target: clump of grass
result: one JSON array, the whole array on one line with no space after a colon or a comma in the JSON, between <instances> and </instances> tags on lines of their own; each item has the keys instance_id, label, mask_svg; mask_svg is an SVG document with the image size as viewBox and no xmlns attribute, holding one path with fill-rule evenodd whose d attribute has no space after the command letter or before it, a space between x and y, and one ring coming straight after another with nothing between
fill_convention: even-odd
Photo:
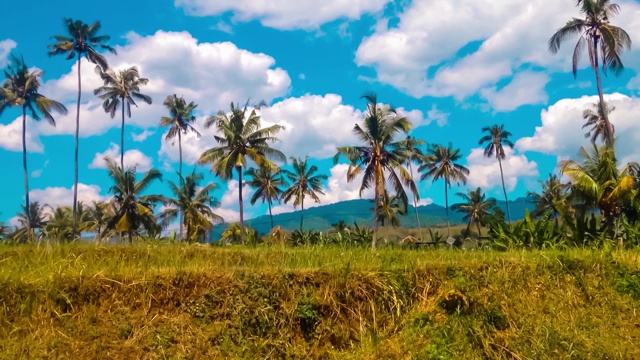
<instances>
[{"instance_id":1,"label":"clump of grass","mask_svg":"<svg viewBox=\"0 0 640 360\"><path fill-rule=\"evenodd\" d=\"M578 249L565 252L410 251L390 248L373 253L364 249L306 247L294 249L278 247L234 248L152 244L101 247L84 243L49 247L22 246L16 247L0 246L0 358L314 358L375 359L436 358L440 359L513 358L640 358L637 341L640 336L640 323L633 315L640 302L640 264L637 250L605 253Z\"/></svg>"}]
</instances>

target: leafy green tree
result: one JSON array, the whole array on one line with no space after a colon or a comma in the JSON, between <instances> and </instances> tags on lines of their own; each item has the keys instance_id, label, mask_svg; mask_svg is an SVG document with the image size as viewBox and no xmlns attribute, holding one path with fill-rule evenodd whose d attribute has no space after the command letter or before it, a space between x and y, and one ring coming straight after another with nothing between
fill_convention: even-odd
<instances>
[{"instance_id":1,"label":"leafy green tree","mask_svg":"<svg viewBox=\"0 0 640 360\"><path fill-rule=\"evenodd\" d=\"M109 221L113 215L110 211L108 204L104 202L99 202L93 201L92 206L88 207L87 211L88 215L87 231L94 232L96 241L101 241L103 234L103 230L106 229L107 225Z\"/></svg>"},{"instance_id":2,"label":"leafy green tree","mask_svg":"<svg viewBox=\"0 0 640 360\"><path fill-rule=\"evenodd\" d=\"M599 146L594 144L591 150L582 146L578 154L582 163L571 160L563 160L559 164L562 173L570 179L574 195L583 201L583 205L597 207L605 220L609 232L609 236L613 236L615 230L614 225L616 219L621 213L624 200L631 195L636 183L632 171L633 164L627 164L623 169L619 170L613 147L608 145Z\"/></svg>"},{"instance_id":3,"label":"leafy green tree","mask_svg":"<svg viewBox=\"0 0 640 360\"><path fill-rule=\"evenodd\" d=\"M508 139L513 135L504 129L504 125L494 125L490 127L488 126L482 128L482 132L487 134L479 140L479 145L484 145L486 142L486 146L484 150L484 156L493 158L494 154L498 161L500 170L502 186L505 199L508 223L511 221L508 198L504 180L502 162L505 158L504 144L513 149L514 144Z\"/></svg>"},{"instance_id":4,"label":"leafy green tree","mask_svg":"<svg viewBox=\"0 0 640 360\"><path fill-rule=\"evenodd\" d=\"M466 233L470 234L471 225L475 222L478 232L478 236L481 236L481 224L485 223L487 218L492 215L490 211L492 208L496 206L496 200L492 198L487 199L485 194L479 186L476 190L468 190L466 194L461 192L457 193L456 195L464 200L465 202L453 204L450 209L466 214L463 219L468 221Z\"/></svg>"},{"instance_id":5,"label":"leafy green tree","mask_svg":"<svg viewBox=\"0 0 640 360\"><path fill-rule=\"evenodd\" d=\"M35 239L40 236L36 232L37 230L41 230L47 225L47 216L44 211L48 205L41 206L38 201L30 203L28 208L24 204L22 207L23 211L17 214L18 222L20 224L12 237L18 242L25 243Z\"/></svg>"},{"instance_id":6,"label":"leafy green tree","mask_svg":"<svg viewBox=\"0 0 640 360\"><path fill-rule=\"evenodd\" d=\"M127 234L130 243L132 242L133 234L141 228L145 229L149 232L154 232L157 226L153 211L154 205L164 200L163 196L153 195L142 195L154 181L162 181L162 175L158 170L152 169L145 173L139 181L136 181L136 170L134 166L124 170L112 159L105 158L109 175L113 181L114 185L110 188L110 192L114 195L113 204L113 209L114 215L107 225L107 228L112 229L118 232Z\"/></svg>"},{"instance_id":7,"label":"leafy green tree","mask_svg":"<svg viewBox=\"0 0 640 360\"><path fill-rule=\"evenodd\" d=\"M271 225L271 229L274 227L272 211L272 205L274 201L279 201L280 197L283 192L282 187L286 185L282 175L278 169L274 169L270 166L263 166L258 169L250 168L243 175L252 177L245 183L256 190L250 200L251 205L253 205L261 198L262 203L267 202L268 206Z\"/></svg>"},{"instance_id":8,"label":"leafy green tree","mask_svg":"<svg viewBox=\"0 0 640 360\"><path fill-rule=\"evenodd\" d=\"M165 198L163 203L167 206L160 216L161 224L164 228L177 218L179 213L184 215L181 220L186 230L186 238L188 242L203 241L207 233L213 228L214 224L223 222L223 218L214 213L213 209L220 203L211 195L216 186L214 183L210 183L203 187L200 186L200 182L204 179L203 175L195 172L183 179L180 175L180 180L179 184L169 182L169 186L174 196L173 198Z\"/></svg>"},{"instance_id":9,"label":"leafy green tree","mask_svg":"<svg viewBox=\"0 0 640 360\"><path fill-rule=\"evenodd\" d=\"M426 154L424 158L424 164L418 170L422 172L421 181L431 177L433 182L443 178L445 185L445 205L447 220L448 237L451 237L448 198L448 191L451 187L451 182L466 184L469 169L455 162L461 159L462 155L459 149L453 149L453 146L450 142L447 147L437 144L432 144L428 146Z\"/></svg>"},{"instance_id":10,"label":"leafy green tree","mask_svg":"<svg viewBox=\"0 0 640 360\"><path fill-rule=\"evenodd\" d=\"M72 208L67 206L62 206L51 210L53 211L44 228L48 240L56 240L60 242L73 240L73 230L72 226L73 220Z\"/></svg>"},{"instance_id":11,"label":"leafy green tree","mask_svg":"<svg viewBox=\"0 0 640 360\"><path fill-rule=\"evenodd\" d=\"M391 195L385 190L382 197L379 201L379 205L377 209L378 212L376 218L380 225L384 227L385 223L389 224L394 227L400 226L400 220L397 215L406 215L407 204L402 202L406 200L399 196Z\"/></svg>"},{"instance_id":12,"label":"leafy green tree","mask_svg":"<svg viewBox=\"0 0 640 360\"><path fill-rule=\"evenodd\" d=\"M552 175L550 174L548 179L541 183L542 185L542 190L540 194L532 192L527 193L527 197L535 204L535 208L531 213L532 216L537 217L543 216L544 214L551 213L556 219L569 208L569 184L565 184L561 182L557 175Z\"/></svg>"},{"instance_id":13,"label":"leafy green tree","mask_svg":"<svg viewBox=\"0 0 640 360\"><path fill-rule=\"evenodd\" d=\"M212 164L212 170L220 179L227 180L232 179L234 170L238 175L240 223L241 241L244 246L244 222L242 188L243 168L247 167L247 160L253 161L258 167L267 166L274 166L270 159L285 161L285 155L280 151L270 147L269 142L279 141L275 136L283 127L279 125L274 125L261 129L260 117L256 112L260 105L256 106L248 114L249 106L248 101L242 108L232 103L230 114L220 110L216 116L209 117L204 125L208 128L214 125L219 135L214 136L219 146L207 150L203 153L198 161L199 164Z\"/></svg>"},{"instance_id":14,"label":"leafy green tree","mask_svg":"<svg viewBox=\"0 0 640 360\"><path fill-rule=\"evenodd\" d=\"M152 103L152 98L140 92L140 86L148 84L148 79L140 77L138 69L134 66L117 73L112 69L103 70L100 66L96 66L96 71L100 76L104 83L104 85L94 90L94 94L98 96L103 101L103 108L113 119L120 104L122 117L121 132L120 166L124 168L123 158L125 149L124 142L125 110L128 118L131 118L131 105L137 106L136 100L142 101L148 104Z\"/></svg>"},{"instance_id":15,"label":"leafy green tree","mask_svg":"<svg viewBox=\"0 0 640 360\"><path fill-rule=\"evenodd\" d=\"M574 51L572 60L574 77L576 77L578 65L582 52L587 48L589 56L589 60L596 77L596 82L600 106L605 104L601 82L600 67L605 75L609 68L617 75L621 74L624 68L621 59L621 55L624 49L630 49L632 41L630 37L624 29L610 24L610 20L620 12L620 6L608 0L579 0L577 3L584 18L572 18L549 39L549 50L555 54L568 36L579 35L579 39ZM606 111L598 111L603 117L602 135L605 139L605 144L613 145L614 133Z\"/></svg>"},{"instance_id":16,"label":"leafy green tree","mask_svg":"<svg viewBox=\"0 0 640 360\"><path fill-rule=\"evenodd\" d=\"M86 24L79 20L74 20L70 18L66 18L62 22L68 35L54 35L55 43L49 46L49 56L66 55L66 60L75 60L77 63L78 85L75 140L74 169L73 224L74 234L77 229L77 205L78 175L79 135L80 122L81 86L81 71L82 57L84 57L90 62L99 66L103 71L109 67L106 58L97 51L100 50L106 50L116 55L116 50L105 43L111 38L105 35L99 35L101 27L101 23L97 21L90 25Z\"/></svg>"},{"instance_id":17,"label":"leafy green tree","mask_svg":"<svg viewBox=\"0 0 640 360\"><path fill-rule=\"evenodd\" d=\"M582 128L591 127L585 135L585 138L590 138L591 143L595 143L598 138L601 138L602 142L606 143L608 137L613 136L607 133L607 129L605 120L611 112L615 110L615 107L609 107L606 101L602 107L599 103L593 104L593 109L585 109L583 112L583 119L587 121ZM613 133L615 129L613 124L610 124L610 129Z\"/></svg>"},{"instance_id":18,"label":"leafy green tree","mask_svg":"<svg viewBox=\"0 0 640 360\"><path fill-rule=\"evenodd\" d=\"M196 119L193 113L198 105L193 102L187 103L183 97L178 97L174 94L167 97L163 104L169 112L170 116L161 118L160 125L164 127L169 127L169 131L164 139L168 141L178 137L179 153L179 175L182 176L182 166L183 162L182 157L182 135L185 135L190 132L194 133L199 137L202 135L191 125Z\"/></svg>"},{"instance_id":19,"label":"leafy green tree","mask_svg":"<svg viewBox=\"0 0 640 360\"><path fill-rule=\"evenodd\" d=\"M44 117L50 125L55 126L55 121L52 115L52 111L63 115L67 114L67 110L62 104L39 93L40 79L43 73L38 70L32 70L25 64L24 59L11 55L10 58L10 64L4 72L6 78L0 91L0 115L9 107L19 107L22 111L22 138L23 160L23 170L25 189L25 212L30 214L29 181L29 176L27 162L26 129L26 117L28 112L31 118L37 121ZM26 222L26 234L31 234L30 223Z\"/></svg>"},{"instance_id":20,"label":"leafy green tree","mask_svg":"<svg viewBox=\"0 0 640 360\"><path fill-rule=\"evenodd\" d=\"M308 156L304 159L291 157L293 171L286 170L282 169L282 174L286 177L291 184L282 194L282 198L285 204L293 200L294 209L301 205L300 231L303 231L304 209L304 199L308 196L317 203L321 202L318 194L324 195L323 189L323 181L327 180L329 176L322 174L318 174L318 167L314 165L309 166L308 161Z\"/></svg>"}]
</instances>

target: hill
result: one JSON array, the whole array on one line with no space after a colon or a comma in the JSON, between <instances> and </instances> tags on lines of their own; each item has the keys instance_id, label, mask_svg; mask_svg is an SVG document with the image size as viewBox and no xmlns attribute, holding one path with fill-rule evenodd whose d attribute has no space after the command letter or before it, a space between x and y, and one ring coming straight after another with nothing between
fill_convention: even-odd
<instances>
[{"instance_id":1,"label":"hill","mask_svg":"<svg viewBox=\"0 0 640 360\"><path fill-rule=\"evenodd\" d=\"M359 199L346 201L305 209L304 214L304 230L314 229L322 231L327 229L341 220L349 224L357 223L373 226L372 204L370 200ZM424 206L418 206L418 214L421 225L430 227L437 226L444 226L446 222L446 207L434 204ZM300 210L288 213L274 215L274 226L281 226L289 231L299 229L300 223ZM524 217L525 209L532 210L534 206L523 197L509 202L512 220L518 220ZM246 224L257 230L259 234L267 234L271 229L269 216L265 215L253 219L247 220ZM414 206L409 206L408 214L400 217L402 226L406 228L417 228ZM454 211L450 211L451 224L458 224L463 223L463 215ZM210 239L218 240L226 225L215 227ZM504 201L497 201L497 205L506 213L506 207Z\"/></svg>"}]
</instances>

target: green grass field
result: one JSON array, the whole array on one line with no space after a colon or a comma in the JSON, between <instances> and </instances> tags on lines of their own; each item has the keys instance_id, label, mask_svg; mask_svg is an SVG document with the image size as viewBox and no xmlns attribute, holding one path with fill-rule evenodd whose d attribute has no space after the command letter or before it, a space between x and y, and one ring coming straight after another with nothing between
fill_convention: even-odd
<instances>
[{"instance_id":1,"label":"green grass field","mask_svg":"<svg viewBox=\"0 0 640 360\"><path fill-rule=\"evenodd\" d=\"M640 359L640 251L572 250L564 252L509 252L438 250L417 251L387 248L374 253L366 249L261 247L255 248L192 246L141 243L133 246L60 245L54 246L0 246L0 358L129 359L256 359L261 358L402 359Z\"/></svg>"}]
</instances>

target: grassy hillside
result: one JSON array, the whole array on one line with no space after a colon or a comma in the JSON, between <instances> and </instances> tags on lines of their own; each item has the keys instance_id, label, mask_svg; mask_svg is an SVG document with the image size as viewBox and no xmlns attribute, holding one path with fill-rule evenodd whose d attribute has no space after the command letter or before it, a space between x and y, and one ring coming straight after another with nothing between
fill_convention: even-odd
<instances>
[{"instance_id":1,"label":"grassy hillside","mask_svg":"<svg viewBox=\"0 0 640 360\"><path fill-rule=\"evenodd\" d=\"M330 228L332 224L342 220L349 224L357 223L373 226L372 203L368 200L359 200L347 201L306 209L304 213L304 229L324 230ZM441 226L446 224L446 211L444 207L436 204L432 204L425 206L418 206L418 212L421 224L427 226ZM281 226L288 230L295 230L300 228L300 211L276 215L274 217L274 224ZM521 198L509 203L512 215L512 220L517 220L523 218L525 209L532 209L534 205ZM248 220L247 223L261 234L267 234L271 229L269 216L261 216L254 219ZM410 206L407 215L400 216L402 227L411 228L417 227L414 208ZM452 211L450 215L452 224L463 223L462 214ZM217 240L225 226L217 226L211 238ZM498 206L506 211L505 201L497 201Z\"/></svg>"},{"instance_id":2,"label":"grassy hillside","mask_svg":"<svg viewBox=\"0 0 640 360\"><path fill-rule=\"evenodd\" d=\"M640 359L640 319L635 315L640 305L640 253L636 251L607 252L583 250L564 252L484 252L383 250L376 253L358 249L322 248L247 248L139 244L134 246L108 246L74 245L54 247L0 247L0 359L34 358L87 359L121 358L168 359L248 359L271 358L402 359Z\"/></svg>"}]
</instances>

